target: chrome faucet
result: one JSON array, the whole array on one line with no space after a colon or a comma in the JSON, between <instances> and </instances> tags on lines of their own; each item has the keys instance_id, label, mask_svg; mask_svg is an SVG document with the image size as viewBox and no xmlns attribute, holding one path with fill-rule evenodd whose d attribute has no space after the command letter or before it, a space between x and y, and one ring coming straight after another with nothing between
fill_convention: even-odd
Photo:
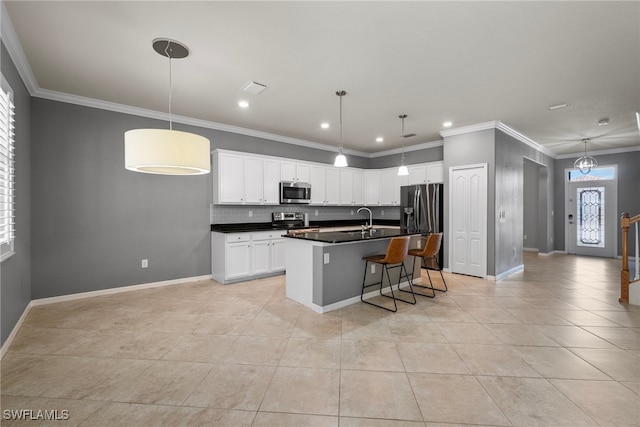
<instances>
[{"instance_id":1,"label":"chrome faucet","mask_svg":"<svg viewBox=\"0 0 640 427\"><path fill-rule=\"evenodd\" d=\"M373 227L372 218L372 212L369 208L365 207L362 207L357 210L358 214L359 213L363 210L364 210L368 211L369 215L369 222L366 227L367 229L371 229Z\"/></svg>"}]
</instances>

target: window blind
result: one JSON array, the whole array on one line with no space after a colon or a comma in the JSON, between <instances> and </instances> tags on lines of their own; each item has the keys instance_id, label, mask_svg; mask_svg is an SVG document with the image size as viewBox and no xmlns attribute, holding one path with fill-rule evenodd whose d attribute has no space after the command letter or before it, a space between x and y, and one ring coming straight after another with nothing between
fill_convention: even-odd
<instances>
[{"instance_id":1,"label":"window blind","mask_svg":"<svg viewBox=\"0 0 640 427\"><path fill-rule=\"evenodd\" d=\"M12 251L12 248L15 235L15 210L14 199L15 195L14 154L14 105L12 99L11 92L7 91L3 86L0 92L0 245L2 245L2 254L8 251Z\"/></svg>"}]
</instances>

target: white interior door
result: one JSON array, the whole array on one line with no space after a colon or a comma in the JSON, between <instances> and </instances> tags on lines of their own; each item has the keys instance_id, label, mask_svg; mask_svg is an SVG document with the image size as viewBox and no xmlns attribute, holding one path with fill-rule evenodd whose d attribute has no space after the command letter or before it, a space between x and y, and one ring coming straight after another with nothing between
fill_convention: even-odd
<instances>
[{"instance_id":1,"label":"white interior door","mask_svg":"<svg viewBox=\"0 0 640 427\"><path fill-rule=\"evenodd\" d=\"M565 239L567 252L573 254L606 257L616 257L618 216L617 207L617 166L607 166L594 169L588 174L584 175L574 169L566 169L565 174L565 212L566 216Z\"/></svg>"},{"instance_id":2,"label":"white interior door","mask_svg":"<svg viewBox=\"0 0 640 427\"><path fill-rule=\"evenodd\" d=\"M454 167L450 168L449 173L450 192L449 196L450 236L449 252L450 268L451 272L481 277L486 277L487 267L487 164Z\"/></svg>"}]
</instances>

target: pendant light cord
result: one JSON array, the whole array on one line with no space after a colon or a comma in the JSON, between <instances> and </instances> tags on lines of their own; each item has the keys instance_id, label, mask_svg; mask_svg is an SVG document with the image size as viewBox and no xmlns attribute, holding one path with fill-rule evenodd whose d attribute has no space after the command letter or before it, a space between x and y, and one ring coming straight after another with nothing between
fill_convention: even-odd
<instances>
[{"instance_id":1,"label":"pendant light cord","mask_svg":"<svg viewBox=\"0 0 640 427\"><path fill-rule=\"evenodd\" d=\"M172 128L172 112L171 108L172 94L172 61L171 63L172 58L170 52L169 54L170 46L171 42L169 40L165 49L165 54L169 59L169 106L168 110L169 114L170 130L174 130Z\"/></svg>"},{"instance_id":2,"label":"pendant light cord","mask_svg":"<svg viewBox=\"0 0 640 427\"><path fill-rule=\"evenodd\" d=\"M401 164L404 165L405 157L404 145L405 137L404 125L404 121L407 116L408 115L404 114L399 116L401 118L402 122L401 128L402 144L402 151Z\"/></svg>"},{"instance_id":3,"label":"pendant light cord","mask_svg":"<svg viewBox=\"0 0 640 427\"><path fill-rule=\"evenodd\" d=\"M336 92L336 95L338 95L340 99L339 114L339 128L340 126L339 133L339 154L342 154L343 148L343 141L342 143L343 136L342 121L343 123L342 116L343 116L342 109L342 99L345 94L346 96L346 91L342 90Z\"/></svg>"}]
</instances>

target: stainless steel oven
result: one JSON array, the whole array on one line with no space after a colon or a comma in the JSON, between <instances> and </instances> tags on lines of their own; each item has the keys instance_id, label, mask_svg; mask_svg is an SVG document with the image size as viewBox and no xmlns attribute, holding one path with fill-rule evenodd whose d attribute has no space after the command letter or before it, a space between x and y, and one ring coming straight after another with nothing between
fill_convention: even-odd
<instances>
[{"instance_id":1,"label":"stainless steel oven","mask_svg":"<svg viewBox=\"0 0 640 427\"><path fill-rule=\"evenodd\" d=\"M303 182L281 181L280 184L280 204L309 204L311 200L311 184Z\"/></svg>"}]
</instances>

